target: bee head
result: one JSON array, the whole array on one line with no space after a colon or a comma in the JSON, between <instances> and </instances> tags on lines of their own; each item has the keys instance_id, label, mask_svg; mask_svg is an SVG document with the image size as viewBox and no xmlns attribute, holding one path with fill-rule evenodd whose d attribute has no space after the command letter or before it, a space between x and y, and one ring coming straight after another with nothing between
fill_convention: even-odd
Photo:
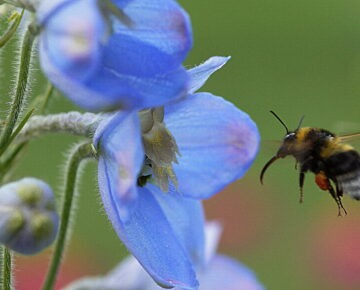
<instances>
[{"instance_id":1,"label":"bee head","mask_svg":"<svg viewBox=\"0 0 360 290\"><path fill-rule=\"evenodd\" d=\"M277 155L276 153L277 158L283 158L292 153L293 152L293 148L297 141L297 139L296 135L297 131L292 131L294 132L287 132L282 142L282 144L278 150Z\"/></svg>"},{"instance_id":2,"label":"bee head","mask_svg":"<svg viewBox=\"0 0 360 290\"><path fill-rule=\"evenodd\" d=\"M276 155L271 158L265 165L262 170L260 176L260 180L262 184L263 182L263 177L267 168L277 160L277 159L286 157L288 155L292 154L294 150L294 146L296 145L297 141L297 133L302 123L304 116L300 119L297 129L293 131L289 131L287 126L286 125L275 112L271 111L270 111L275 117L284 127L286 131L286 134L283 140L282 144L278 150Z\"/></svg>"}]
</instances>

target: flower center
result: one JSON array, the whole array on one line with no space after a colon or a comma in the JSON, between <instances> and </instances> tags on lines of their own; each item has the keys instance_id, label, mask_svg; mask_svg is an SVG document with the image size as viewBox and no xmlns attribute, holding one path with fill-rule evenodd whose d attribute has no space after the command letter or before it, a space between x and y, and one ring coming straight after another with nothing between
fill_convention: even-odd
<instances>
[{"instance_id":1,"label":"flower center","mask_svg":"<svg viewBox=\"0 0 360 290\"><path fill-rule=\"evenodd\" d=\"M167 128L164 122L164 107L159 107L141 111L139 114L141 122L143 144L145 153L145 159L141 174L138 179L138 186L144 186L152 176L162 191L167 192L169 189L169 183L172 182L177 188L177 179L174 171L172 165L173 162L178 163L177 155L180 155L175 139Z\"/></svg>"}]
</instances>

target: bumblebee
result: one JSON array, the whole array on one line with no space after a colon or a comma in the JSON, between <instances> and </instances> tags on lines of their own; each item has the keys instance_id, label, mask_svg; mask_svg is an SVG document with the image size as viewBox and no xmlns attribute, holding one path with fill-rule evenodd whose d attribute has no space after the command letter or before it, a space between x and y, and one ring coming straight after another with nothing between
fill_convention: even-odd
<instances>
[{"instance_id":1,"label":"bumblebee","mask_svg":"<svg viewBox=\"0 0 360 290\"><path fill-rule=\"evenodd\" d=\"M345 143L345 141L355 136L359 136L360 133L346 136L340 137L324 129L308 127L300 127L304 117L302 117L296 130L290 132L282 120L272 111L270 111L286 130L286 134L278 151L265 165L260 174L260 181L263 185L263 178L266 170L278 159L291 155L296 159L296 166L300 165L299 183L300 189L300 202L303 202L303 187L305 179L305 173L309 171L315 173L315 181L317 185L321 190L328 191L338 206L338 215L341 216L341 209L346 215L347 213L342 203L342 197L344 193L349 195L356 200L360 200L360 155L353 147Z\"/></svg>"}]
</instances>

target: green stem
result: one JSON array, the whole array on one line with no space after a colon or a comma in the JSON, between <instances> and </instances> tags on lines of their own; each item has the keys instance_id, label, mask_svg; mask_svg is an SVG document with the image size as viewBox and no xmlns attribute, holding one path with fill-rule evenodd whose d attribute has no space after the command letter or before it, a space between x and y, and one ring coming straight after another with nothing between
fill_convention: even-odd
<instances>
[{"instance_id":1,"label":"green stem","mask_svg":"<svg viewBox=\"0 0 360 290\"><path fill-rule=\"evenodd\" d=\"M1 133L0 140L0 155L4 152L10 143L11 137L19 116L21 112L23 105L24 98L26 94L28 80L29 76L29 72L32 48L35 36L34 31L34 27L29 26L25 34L23 39L20 57L20 66L17 79L17 83L15 91L15 95L12 101L10 112L6 120L6 124ZM11 284L12 272L11 274L12 263L11 254L8 249L4 247L2 251L2 265L1 277L2 281L1 290L11 290Z\"/></svg>"},{"instance_id":2,"label":"green stem","mask_svg":"<svg viewBox=\"0 0 360 290\"><path fill-rule=\"evenodd\" d=\"M9 140L12 134L20 113L21 113L24 99L26 95L30 64L32 48L35 36L35 35L31 26L29 26L24 36L22 44L20 59L20 65L15 92L15 95L12 101L11 108L10 112L7 118L5 126L1 134L0 139L0 155L4 152L9 144Z\"/></svg>"},{"instance_id":3,"label":"green stem","mask_svg":"<svg viewBox=\"0 0 360 290\"><path fill-rule=\"evenodd\" d=\"M20 23L24 13L24 10L22 10L21 14L19 14L16 12L13 14L10 20L14 21L13 22L5 33L1 36L0 41L0 48L4 46L11 38L15 33Z\"/></svg>"},{"instance_id":4,"label":"green stem","mask_svg":"<svg viewBox=\"0 0 360 290\"><path fill-rule=\"evenodd\" d=\"M66 171L65 181L65 185L62 204L62 210L59 230L58 237L56 242L54 251L49 269L47 275L46 280L43 286L42 290L49 290L53 289L54 285L60 265L61 259L62 258L69 232L69 225L70 221L76 183L77 172L81 161L87 158L94 157L94 149L92 144L86 143L77 146L70 156Z\"/></svg>"},{"instance_id":5,"label":"green stem","mask_svg":"<svg viewBox=\"0 0 360 290\"><path fill-rule=\"evenodd\" d=\"M54 90L54 86L49 82L47 84L44 92L36 96L33 101L32 101L28 107L28 108L33 109L35 109L35 114L37 115L41 115L45 114L45 112L49 103L50 99L51 96Z\"/></svg>"},{"instance_id":6,"label":"green stem","mask_svg":"<svg viewBox=\"0 0 360 290\"><path fill-rule=\"evenodd\" d=\"M46 90L43 96L43 103L38 113L39 114L44 114L45 111L47 107L51 96L54 90L54 86L49 82L47 86Z\"/></svg>"},{"instance_id":7,"label":"green stem","mask_svg":"<svg viewBox=\"0 0 360 290\"><path fill-rule=\"evenodd\" d=\"M3 249L3 259L2 264L3 262L2 283L2 290L11 290L11 284L12 272L11 274L12 265L11 254L9 250L5 247Z\"/></svg>"},{"instance_id":8,"label":"green stem","mask_svg":"<svg viewBox=\"0 0 360 290\"><path fill-rule=\"evenodd\" d=\"M0 4L6 3L7 4L12 5L12 6L21 8L26 9L32 12L36 12L35 11L36 6L35 8L31 3L28 3L28 1L22 2L24 1L10 0L2 0L1 2L0 0Z\"/></svg>"}]
</instances>

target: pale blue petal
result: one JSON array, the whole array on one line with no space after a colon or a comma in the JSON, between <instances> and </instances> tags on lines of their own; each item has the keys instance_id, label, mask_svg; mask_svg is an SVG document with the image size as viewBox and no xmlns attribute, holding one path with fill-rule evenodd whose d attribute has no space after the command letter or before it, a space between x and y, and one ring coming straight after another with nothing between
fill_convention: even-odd
<instances>
[{"instance_id":1,"label":"pale blue petal","mask_svg":"<svg viewBox=\"0 0 360 290\"><path fill-rule=\"evenodd\" d=\"M62 6L74 1L75 0L41 0L39 6L37 9L36 16L39 24L43 25L53 13L53 12L62 7Z\"/></svg>"},{"instance_id":2,"label":"pale blue petal","mask_svg":"<svg viewBox=\"0 0 360 290\"><path fill-rule=\"evenodd\" d=\"M216 56L208 59L208 60L201 64L187 71L190 75L190 82L189 89L188 93L191 94L193 93L202 87L210 76L216 71L226 64L226 62L231 58L229 57L220 57Z\"/></svg>"},{"instance_id":3,"label":"pale blue petal","mask_svg":"<svg viewBox=\"0 0 360 290\"><path fill-rule=\"evenodd\" d=\"M188 255L175 233L154 196L145 187L138 190L138 197L136 201L135 209L125 222L123 220L119 214L119 204L114 193L106 194L102 194L103 203L115 230L122 241L129 250L158 284L168 288L178 286L184 289L197 289L198 285L193 267Z\"/></svg>"},{"instance_id":4,"label":"pale blue petal","mask_svg":"<svg viewBox=\"0 0 360 290\"><path fill-rule=\"evenodd\" d=\"M185 289L196 289L197 285L196 279L189 253L185 249L178 234L179 230L173 229L162 209L152 193L146 188L137 187L137 178L144 160L144 153L142 147L139 121L136 113L129 114L125 113L119 113L100 126L95 134L94 144L98 148L100 156L98 173L99 177L99 186L104 206L110 220L119 237L130 251L139 261L157 283L169 287L180 285Z\"/></svg>"},{"instance_id":5,"label":"pale blue petal","mask_svg":"<svg viewBox=\"0 0 360 290\"><path fill-rule=\"evenodd\" d=\"M215 256L221 236L221 235L223 228L220 222L216 221L208 221L206 222L205 231L205 242L206 240L205 247L205 264L208 264L211 259Z\"/></svg>"},{"instance_id":6,"label":"pale blue petal","mask_svg":"<svg viewBox=\"0 0 360 290\"><path fill-rule=\"evenodd\" d=\"M63 289L64 290L135 290L149 290L153 289L158 290L164 289L156 284L154 281L139 263L133 256L129 256L120 263L109 273L105 276L93 277L86 277L73 282ZM171 288L175 290L179 288Z\"/></svg>"},{"instance_id":7,"label":"pale blue petal","mask_svg":"<svg viewBox=\"0 0 360 290\"><path fill-rule=\"evenodd\" d=\"M140 124L136 113L129 114L123 113L118 113L115 117L105 121L105 126L99 126L100 133L95 133L95 137L94 144L97 149L99 154L98 173L99 188L102 196L111 195L117 204L117 213L124 221L130 215L133 209L134 203L137 197L137 178L143 163L144 155L140 133ZM106 208L107 212L112 211L112 208L108 209Z\"/></svg>"},{"instance_id":8,"label":"pale blue petal","mask_svg":"<svg viewBox=\"0 0 360 290\"><path fill-rule=\"evenodd\" d=\"M258 280L255 274L248 268L239 262L223 255L216 255L211 262L203 270L199 272L199 290L264 290L265 288ZM110 273L107 276L99 278L88 278L82 279L68 286L65 290L95 290L99 289L108 290L159 290L164 289L154 283L154 282L137 261L132 257L128 257L122 262ZM184 288L176 287L172 290L182 290Z\"/></svg>"},{"instance_id":9,"label":"pale blue petal","mask_svg":"<svg viewBox=\"0 0 360 290\"><path fill-rule=\"evenodd\" d=\"M165 122L168 128L175 138L181 155L178 159L179 163L173 165L179 184L178 191L186 196L197 198L206 198L218 192L228 184L244 175L253 162L258 150L260 138L256 125L247 114L237 108L232 104L219 97L214 96L208 93L198 93L187 97L183 100L165 107Z\"/></svg>"},{"instance_id":10,"label":"pale blue petal","mask_svg":"<svg viewBox=\"0 0 360 290\"><path fill-rule=\"evenodd\" d=\"M69 78L75 81L81 82L85 81L93 75L97 70L97 68L100 64L102 56L102 50L99 44L105 36L106 29L103 17L98 8L96 0L82 0L70 2L64 1L56 6L55 11L42 24L46 27L42 30L40 44L40 55L42 59L42 66L45 72L50 74L51 67L47 68L46 61L50 61L50 64L59 70ZM83 14L86 17L78 17ZM56 85L56 78L53 80Z\"/></svg>"},{"instance_id":11,"label":"pale blue petal","mask_svg":"<svg viewBox=\"0 0 360 290\"><path fill-rule=\"evenodd\" d=\"M221 289L232 290L238 290L242 289L251 290L265 290L264 286L260 283L253 272L248 268L242 264L237 261L226 256L220 255L216 255L207 266L199 275L200 286L199 290L217 290Z\"/></svg>"},{"instance_id":12,"label":"pale blue petal","mask_svg":"<svg viewBox=\"0 0 360 290\"><path fill-rule=\"evenodd\" d=\"M165 193L160 190L156 185L149 184L145 187L150 190L157 200L180 242L186 249L189 253L194 265L200 266L204 264L204 256L205 252L204 245L204 213L200 201L184 197L184 196L176 192L172 186L169 192Z\"/></svg>"}]
</instances>

